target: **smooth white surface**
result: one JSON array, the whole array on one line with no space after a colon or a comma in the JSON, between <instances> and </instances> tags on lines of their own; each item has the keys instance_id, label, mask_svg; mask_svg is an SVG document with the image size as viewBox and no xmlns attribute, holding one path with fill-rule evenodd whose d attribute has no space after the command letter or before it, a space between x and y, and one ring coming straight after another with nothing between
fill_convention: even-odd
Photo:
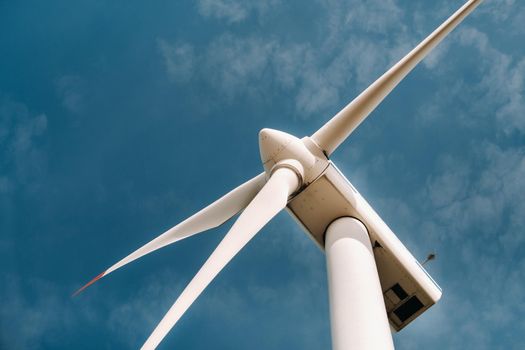
<instances>
[{"instance_id":1,"label":"smooth white surface","mask_svg":"<svg viewBox=\"0 0 525 350\"><path fill-rule=\"evenodd\" d=\"M231 191L219 199L182 222L165 232L150 242L138 249L115 264L105 271L103 277L119 268L145 255L163 247L190 236L216 227L222 224L247 206L263 186L265 182L265 174L262 173L236 188Z\"/></svg>"},{"instance_id":2,"label":"smooth white surface","mask_svg":"<svg viewBox=\"0 0 525 350\"><path fill-rule=\"evenodd\" d=\"M299 161L306 168L310 167L315 163L315 158L299 138L290 134L274 129L265 128L259 131L259 145L261 160L266 171L269 172L276 163L286 159L293 159Z\"/></svg>"},{"instance_id":3,"label":"smooth white surface","mask_svg":"<svg viewBox=\"0 0 525 350\"><path fill-rule=\"evenodd\" d=\"M332 341L333 350L385 350L394 349L393 343L372 248L367 230L361 222L354 218L344 217L336 220L327 228L325 248L328 274Z\"/></svg>"},{"instance_id":4,"label":"smooth white surface","mask_svg":"<svg viewBox=\"0 0 525 350\"><path fill-rule=\"evenodd\" d=\"M408 54L378 79L342 110L310 137L329 155L332 153L384 99L415 66L437 45L470 13L480 4L482 0L470 0L464 5Z\"/></svg>"},{"instance_id":5,"label":"smooth white surface","mask_svg":"<svg viewBox=\"0 0 525 350\"><path fill-rule=\"evenodd\" d=\"M230 230L179 297L144 344L142 349L154 349L207 286L236 254L255 236L264 225L286 206L289 195L298 189L299 180L295 172L287 168L282 168L276 170L265 185L241 214Z\"/></svg>"}]
</instances>

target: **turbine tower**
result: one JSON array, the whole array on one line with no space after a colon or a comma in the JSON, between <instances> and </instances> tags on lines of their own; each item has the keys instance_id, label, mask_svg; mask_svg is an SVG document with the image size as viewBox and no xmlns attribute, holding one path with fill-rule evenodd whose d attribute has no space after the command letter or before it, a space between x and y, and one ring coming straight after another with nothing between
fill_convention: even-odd
<instances>
[{"instance_id":1,"label":"turbine tower","mask_svg":"<svg viewBox=\"0 0 525 350\"><path fill-rule=\"evenodd\" d=\"M384 99L410 71L468 15L480 4L481 0L469 0L439 27L311 136L300 139L284 132L270 129L262 129L259 134L260 154L264 171L113 265L77 291L75 295L96 281L123 266L153 251L190 236L221 225L239 212L240 216L143 345L142 349L155 349L166 335L208 285L233 258L276 214L285 208L326 254L328 277L332 340L334 350L394 349L391 330L399 331L438 301L442 294L441 289L373 209L329 158L337 148Z\"/></svg>"}]
</instances>

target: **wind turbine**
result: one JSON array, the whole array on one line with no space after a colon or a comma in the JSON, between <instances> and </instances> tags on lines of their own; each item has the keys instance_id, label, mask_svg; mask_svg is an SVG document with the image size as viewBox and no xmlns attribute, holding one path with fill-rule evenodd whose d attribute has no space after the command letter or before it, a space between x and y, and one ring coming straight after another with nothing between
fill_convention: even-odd
<instances>
[{"instance_id":1,"label":"wind turbine","mask_svg":"<svg viewBox=\"0 0 525 350\"><path fill-rule=\"evenodd\" d=\"M270 129L262 129L259 134L259 146L264 172L238 187L113 265L77 291L75 295L96 281L123 266L153 251L190 236L221 225L239 212L240 216L146 341L141 349L155 349L161 341L201 293L235 255L278 213L284 208L326 253L329 289L332 341L334 350L359 349L394 349L391 330L399 331L438 301L442 294L441 289L373 209L338 169L329 157L337 148L382 101L412 69L468 15L480 4L481 0L469 0L449 18L402 59L385 73L311 136L300 139L284 132Z\"/></svg>"}]
</instances>

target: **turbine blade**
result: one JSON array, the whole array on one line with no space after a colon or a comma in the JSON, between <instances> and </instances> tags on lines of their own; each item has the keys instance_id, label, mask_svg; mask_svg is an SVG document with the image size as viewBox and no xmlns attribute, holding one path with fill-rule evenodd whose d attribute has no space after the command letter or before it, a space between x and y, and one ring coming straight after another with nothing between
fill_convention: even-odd
<instances>
[{"instance_id":1,"label":"turbine blade","mask_svg":"<svg viewBox=\"0 0 525 350\"><path fill-rule=\"evenodd\" d=\"M334 151L384 99L415 66L437 45L468 15L480 4L482 0L469 0L458 10L408 54L373 83L343 109L311 136L314 141L329 155Z\"/></svg>"},{"instance_id":2,"label":"turbine blade","mask_svg":"<svg viewBox=\"0 0 525 350\"><path fill-rule=\"evenodd\" d=\"M77 295L89 286L101 278L121 267L141 257L165 246L190 236L216 227L222 224L247 206L263 186L265 182L265 173L262 173L231 191L219 199L179 224L170 229L124 258L100 274L75 292L73 296Z\"/></svg>"},{"instance_id":3,"label":"turbine blade","mask_svg":"<svg viewBox=\"0 0 525 350\"><path fill-rule=\"evenodd\" d=\"M266 184L242 213L227 234L184 290L167 313L144 344L142 349L155 349L165 336L207 286L226 265L258 232L265 224L286 206L289 195L299 187L299 180L297 176L291 169L282 168L275 171Z\"/></svg>"}]
</instances>

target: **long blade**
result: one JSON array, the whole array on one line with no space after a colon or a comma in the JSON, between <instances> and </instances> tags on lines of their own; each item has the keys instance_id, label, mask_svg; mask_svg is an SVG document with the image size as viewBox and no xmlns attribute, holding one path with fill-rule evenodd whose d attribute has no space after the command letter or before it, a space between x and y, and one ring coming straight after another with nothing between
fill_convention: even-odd
<instances>
[{"instance_id":1,"label":"long blade","mask_svg":"<svg viewBox=\"0 0 525 350\"><path fill-rule=\"evenodd\" d=\"M256 234L267 222L286 206L288 197L299 185L298 179L295 173L289 169L281 168L276 171L253 200L241 214L230 230L173 305L147 340L141 349L154 349L207 286L225 266Z\"/></svg>"},{"instance_id":2,"label":"long blade","mask_svg":"<svg viewBox=\"0 0 525 350\"><path fill-rule=\"evenodd\" d=\"M469 14L480 4L482 0L470 0L465 4L407 55L385 73L329 121L311 136L321 148L329 155L356 129L359 125L383 100L414 67L437 45Z\"/></svg>"},{"instance_id":3,"label":"long blade","mask_svg":"<svg viewBox=\"0 0 525 350\"><path fill-rule=\"evenodd\" d=\"M141 257L165 246L190 236L218 226L222 224L247 206L263 186L265 182L265 174L262 173L231 191L219 199L187 219L179 224L170 229L124 258L97 276L73 294L76 295L101 278L121 267Z\"/></svg>"}]
</instances>

